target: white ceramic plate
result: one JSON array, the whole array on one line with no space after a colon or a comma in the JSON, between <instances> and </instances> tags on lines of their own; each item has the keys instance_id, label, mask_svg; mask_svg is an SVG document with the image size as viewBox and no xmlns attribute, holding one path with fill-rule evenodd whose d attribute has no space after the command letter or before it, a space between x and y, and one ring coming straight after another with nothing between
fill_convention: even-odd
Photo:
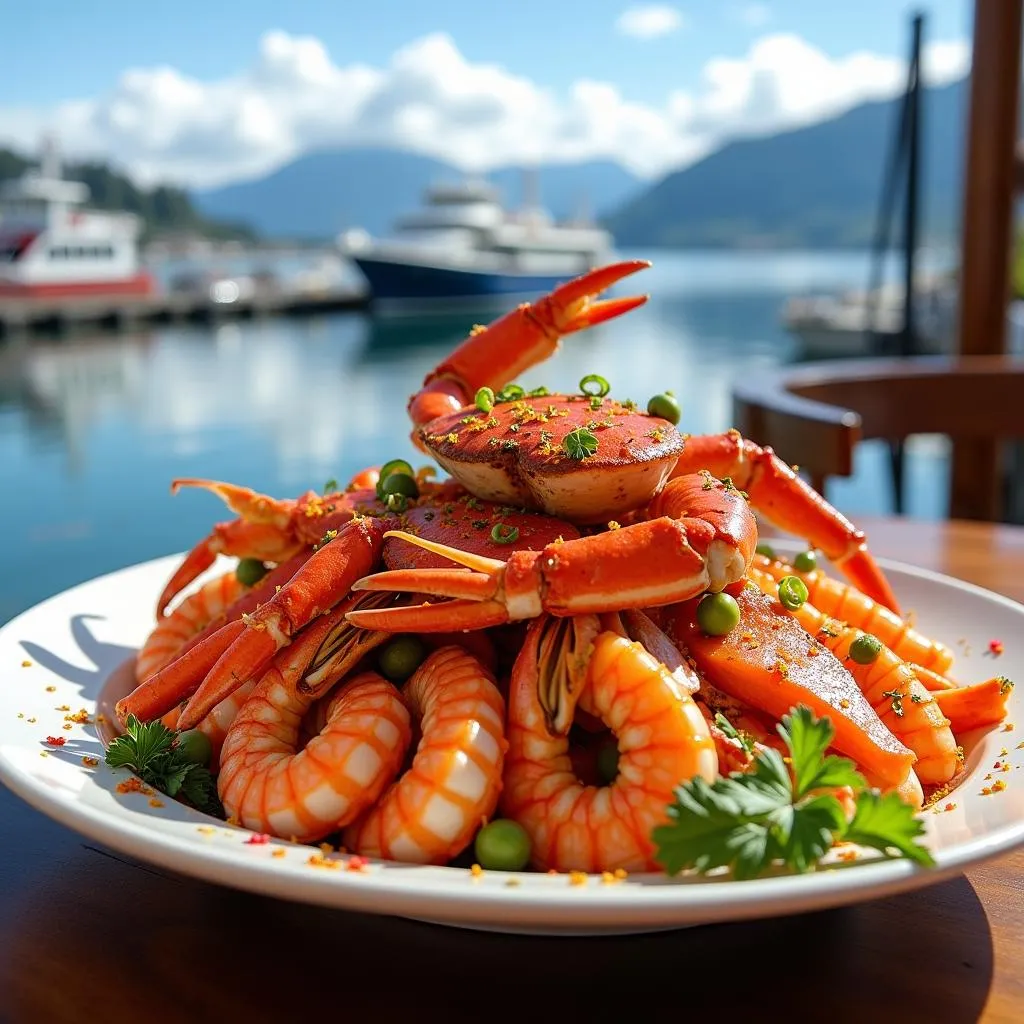
<instances>
[{"instance_id":1,"label":"white ceramic plate","mask_svg":"<svg viewBox=\"0 0 1024 1024\"><path fill-rule=\"evenodd\" d=\"M951 799L956 809L923 814L938 867L922 870L903 860L859 862L803 875L746 881L638 876L610 885L595 877L574 885L566 875L485 873L475 878L468 870L371 862L363 872L310 864L318 848L273 841L265 846L245 843L251 833L200 814L164 797L156 807L147 794L116 792L127 773L106 768L98 726L64 720L82 708L93 720L99 701L109 702L128 690L113 673L130 659L151 628L156 597L180 556L140 564L77 586L33 608L0 629L0 781L43 812L79 832L120 851L187 875L283 898L490 930L577 934L648 931L727 920L778 915L837 906L931 884L1024 842L1024 778L1016 773L1024 759L1023 730L1009 727L1016 719L1024 726L1024 686L1013 693L1008 725L966 740L970 775ZM947 577L886 561L884 566L900 598L925 632L956 646L956 677L973 682L998 674L1024 680L1024 628L1024 606ZM1012 770L993 776L1007 782L1006 790L987 797L980 792L996 760L1010 763ZM991 638L1004 639L1006 651L997 661L985 652ZM47 735L65 738L58 749L46 744ZM83 757L100 759L96 766L83 764Z\"/></svg>"}]
</instances>

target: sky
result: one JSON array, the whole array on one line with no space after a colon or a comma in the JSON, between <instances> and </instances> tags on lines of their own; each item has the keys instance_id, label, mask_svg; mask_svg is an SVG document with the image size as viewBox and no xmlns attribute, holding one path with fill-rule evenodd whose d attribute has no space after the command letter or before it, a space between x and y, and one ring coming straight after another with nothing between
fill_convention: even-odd
<instances>
[{"instance_id":1,"label":"sky","mask_svg":"<svg viewBox=\"0 0 1024 1024\"><path fill-rule=\"evenodd\" d=\"M904 83L912 11L925 13L925 80L940 85L964 76L970 63L971 0L856 0L681 0L672 4L633 4L611 0L315 0L234 0L147 0L0 0L0 68L0 144L34 152L43 133L55 133L67 156L108 158L145 185L160 181L203 188L262 175L311 150L348 145L384 145L416 150L476 171L506 163L611 158L650 178L692 162L733 137L774 132L831 117L863 101L896 95Z\"/></svg>"}]
</instances>

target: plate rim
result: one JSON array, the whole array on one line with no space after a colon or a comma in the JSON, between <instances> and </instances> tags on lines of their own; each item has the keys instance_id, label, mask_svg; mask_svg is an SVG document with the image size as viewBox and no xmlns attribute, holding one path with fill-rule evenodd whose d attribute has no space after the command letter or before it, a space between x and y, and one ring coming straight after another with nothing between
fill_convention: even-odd
<instances>
[{"instance_id":1,"label":"plate rim","mask_svg":"<svg viewBox=\"0 0 1024 1024\"><path fill-rule=\"evenodd\" d=\"M568 915L567 927L706 923L782 915L845 905L937 883L960 873L965 867L990 861L1024 844L1024 817L935 852L936 867L922 868L902 858L858 862L852 874L841 866L803 875L781 875L741 882L728 878L675 880L655 873L632 874L624 885L583 884L558 886L536 883L545 876L532 872L513 873L523 883L513 887L475 878L464 868L377 864L368 872L284 871L268 859L243 857L236 845L206 844L184 831L208 822L223 830L234 827L198 812L169 833L149 828L140 820L92 806L44 785L0 754L0 782L24 802L73 831L178 874L263 895L334 908L406 916L432 917L447 924L493 921L496 913L510 924L534 924L546 932L553 923L542 918ZM24 619L46 613L48 606L134 570L145 573L185 555L177 552L117 568L76 584L33 605L0 626L0 636L14 632ZM1006 596L946 574L893 559L878 558L881 568L970 593L1024 616L1024 605ZM396 886L392 875L396 870L417 872L414 887ZM772 537L769 541L780 550L801 548L798 540ZM316 844L295 844L296 849L313 850ZM508 881L510 874L484 872ZM252 831L238 827L239 835L248 836ZM451 886L461 877L463 888Z\"/></svg>"}]
</instances>

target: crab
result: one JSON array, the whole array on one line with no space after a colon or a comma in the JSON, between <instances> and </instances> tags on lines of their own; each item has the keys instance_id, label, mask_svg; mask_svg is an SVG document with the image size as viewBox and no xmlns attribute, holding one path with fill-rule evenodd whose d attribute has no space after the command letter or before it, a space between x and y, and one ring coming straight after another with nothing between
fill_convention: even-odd
<instances>
[{"instance_id":1,"label":"crab","mask_svg":"<svg viewBox=\"0 0 1024 1024\"><path fill-rule=\"evenodd\" d=\"M449 633L535 618L661 607L727 588L745 578L758 540L754 510L822 551L862 592L896 610L894 593L867 548L865 536L771 451L733 432L700 436L684 435L668 420L611 397L598 377L598 393L554 394L508 386L518 374L554 355L563 337L619 316L646 302L645 296L598 298L609 286L651 265L646 261L624 261L591 271L477 329L429 375L408 404L413 442L450 475L437 485L424 480L409 509L381 500L378 471L368 470L342 492L284 502L224 483L189 480L174 485L206 486L222 496L240 517L218 527L189 554L160 597L159 615L178 591L222 553L282 562L291 574L250 611L211 631L117 705L118 715L152 718L185 699L178 727L190 728L242 683L255 676L315 618L348 600L345 624L350 631ZM461 501L475 523L493 524L491 532L458 526L451 511Z\"/></svg>"}]
</instances>

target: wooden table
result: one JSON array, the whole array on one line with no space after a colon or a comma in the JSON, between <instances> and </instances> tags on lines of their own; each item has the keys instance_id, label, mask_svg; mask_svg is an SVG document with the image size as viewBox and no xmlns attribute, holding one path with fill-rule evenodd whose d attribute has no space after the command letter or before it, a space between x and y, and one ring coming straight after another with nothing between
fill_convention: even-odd
<instances>
[{"instance_id":1,"label":"wooden table","mask_svg":"<svg viewBox=\"0 0 1024 1024\"><path fill-rule=\"evenodd\" d=\"M746 924L725 925L629 938L547 939L482 934L285 903L174 876L104 849L48 820L0 788L0 1020L12 1024L226 1022L434 1019L599 1021L732 1019L842 1021L1024 1021L1024 927L1021 911L1024 850L926 890L838 910ZM866 523L875 552L937 569L1024 600L1024 529L965 524L888 522Z\"/></svg>"}]
</instances>

